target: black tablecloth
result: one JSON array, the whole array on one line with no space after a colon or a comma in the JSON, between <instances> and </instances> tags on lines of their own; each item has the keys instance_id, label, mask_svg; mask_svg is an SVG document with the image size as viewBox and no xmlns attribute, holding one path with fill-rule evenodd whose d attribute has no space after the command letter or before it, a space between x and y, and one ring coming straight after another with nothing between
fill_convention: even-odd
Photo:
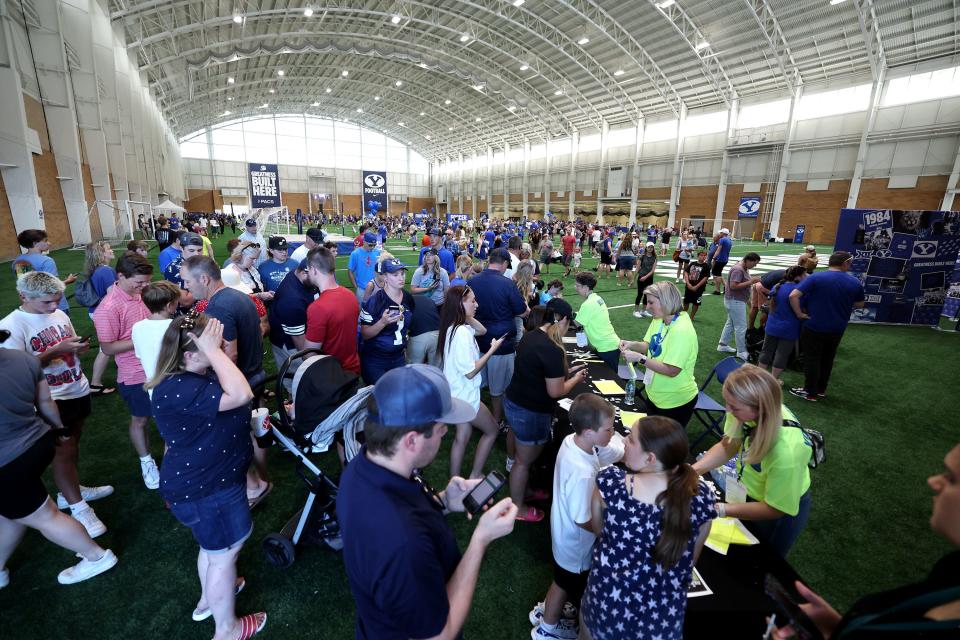
<instances>
[{"instance_id":1,"label":"black tablecloth","mask_svg":"<svg viewBox=\"0 0 960 640\"><path fill-rule=\"evenodd\" d=\"M763 587L764 576L770 572L785 585L791 586L799 576L784 559L763 544L749 546L731 545L726 556L705 547L696 565L702 579L714 594L689 599L685 625L685 638L697 639L730 636L741 638L761 638L766 627L766 617L776 611L774 603L765 595ZM566 411L558 406L556 413L555 437L545 449L539 460L543 465L535 475L545 488L551 487L553 468L559 444L571 431ZM571 400L581 393L588 392L600 395L592 380L604 379L615 380L624 388L626 382L620 379L618 374L601 362L587 362L588 380L576 386L569 396ZM637 390L635 403L632 407L623 403L624 396L602 396L620 410L645 412L641 395L643 368L637 364ZM620 422L619 412L614 426L622 434L628 429ZM575 344L567 344L568 354L578 351ZM698 429L697 425L691 421L691 429Z\"/></svg>"}]
</instances>

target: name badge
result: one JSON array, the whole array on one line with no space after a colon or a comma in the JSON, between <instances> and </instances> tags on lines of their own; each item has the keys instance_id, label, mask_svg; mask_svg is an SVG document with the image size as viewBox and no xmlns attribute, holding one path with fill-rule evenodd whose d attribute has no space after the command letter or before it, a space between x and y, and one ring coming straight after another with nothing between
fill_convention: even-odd
<instances>
[{"instance_id":1,"label":"name badge","mask_svg":"<svg viewBox=\"0 0 960 640\"><path fill-rule=\"evenodd\" d=\"M738 479L734 477L728 477L726 484L726 493L725 495L727 503L738 504L746 503L747 494L745 485Z\"/></svg>"}]
</instances>

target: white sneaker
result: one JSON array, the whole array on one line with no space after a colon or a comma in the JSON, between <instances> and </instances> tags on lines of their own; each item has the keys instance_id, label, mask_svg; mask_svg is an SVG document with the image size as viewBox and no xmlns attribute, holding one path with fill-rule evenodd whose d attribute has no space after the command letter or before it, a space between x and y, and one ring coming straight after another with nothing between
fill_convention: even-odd
<instances>
[{"instance_id":1,"label":"white sneaker","mask_svg":"<svg viewBox=\"0 0 960 640\"><path fill-rule=\"evenodd\" d=\"M3 569L0 573L0 589L1 589L9 585L9 569Z\"/></svg>"},{"instance_id":2,"label":"white sneaker","mask_svg":"<svg viewBox=\"0 0 960 640\"><path fill-rule=\"evenodd\" d=\"M107 529L103 522L98 518L93 509L89 507L71 515L76 520L82 524L91 538L95 538L105 533Z\"/></svg>"},{"instance_id":3,"label":"white sneaker","mask_svg":"<svg viewBox=\"0 0 960 640\"><path fill-rule=\"evenodd\" d=\"M737 354L736 352L736 358L740 359L746 362L747 361L749 360L749 354L745 352L740 353L739 351Z\"/></svg>"},{"instance_id":4,"label":"white sneaker","mask_svg":"<svg viewBox=\"0 0 960 640\"><path fill-rule=\"evenodd\" d=\"M736 349L727 345L718 344L717 351L723 353L736 353Z\"/></svg>"},{"instance_id":5,"label":"white sneaker","mask_svg":"<svg viewBox=\"0 0 960 640\"><path fill-rule=\"evenodd\" d=\"M641 318L644 317L643 312L638 311L634 311L633 314L633 316L637 318Z\"/></svg>"},{"instance_id":6,"label":"white sneaker","mask_svg":"<svg viewBox=\"0 0 960 640\"><path fill-rule=\"evenodd\" d=\"M550 631L545 630L542 625L538 625L531 630L531 638L534 640L542 639L555 640L576 640L578 636L579 626L576 621L561 618L554 630Z\"/></svg>"},{"instance_id":7,"label":"white sneaker","mask_svg":"<svg viewBox=\"0 0 960 640\"><path fill-rule=\"evenodd\" d=\"M141 461L141 470L142 476L145 486L149 489L154 490L159 488L159 471L154 460L152 458L147 462Z\"/></svg>"},{"instance_id":8,"label":"white sneaker","mask_svg":"<svg viewBox=\"0 0 960 640\"><path fill-rule=\"evenodd\" d=\"M93 487L88 487L80 485L81 496L84 501L91 502L108 496L114 493L114 489L112 486L108 485ZM57 493L57 505L60 510L66 509L70 506L62 493Z\"/></svg>"},{"instance_id":9,"label":"white sneaker","mask_svg":"<svg viewBox=\"0 0 960 640\"><path fill-rule=\"evenodd\" d=\"M679 277L675 279L676 284L681 282L681 280Z\"/></svg>"},{"instance_id":10,"label":"white sneaker","mask_svg":"<svg viewBox=\"0 0 960 640\"><path fill-rule=\"evenodd\" d=\"M508 474L510 473L514 464L514 460L515 459L507 457L505 463L505 468Z\"/></svg>"},{"instance_id":11,"label":"white sneaker","mask_svg":"<svg viewBox=\"0 0 960 640\"><path fill-rule=\"evenodd\" d=\"M77 564L62 571L58 576L58 582L65 585L70 584L74 584L86 580L102 573L110 569L117 564L117 558L113 552L109 549L104 551L104 555L98 561L91 561L84 558Z\"/></svg>"},{"instance_id":12,"label":"white sneaker","mask_svg":"<svg viewBox=\"0 0 960 640\"><path fill-rule=\"evenodd\" d=\"M535 626L539 625L542 619L544 606L545 602L538 602L529 613L529 618L531 625ZM576 620L578 616L577 607L569 602L565 602L562 610L561 617L562 619L571 620Z\"/></svg>"}]
</instances>

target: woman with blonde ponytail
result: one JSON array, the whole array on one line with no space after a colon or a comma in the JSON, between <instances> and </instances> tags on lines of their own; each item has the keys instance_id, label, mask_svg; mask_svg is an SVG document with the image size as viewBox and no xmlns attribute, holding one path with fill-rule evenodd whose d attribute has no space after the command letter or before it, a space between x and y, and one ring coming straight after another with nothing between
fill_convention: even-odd
<instances>
[{"instance_id":1,"label":"woman with blonde ponytail","mask_svg":"<svg viewBox=\"0 0 960 640\"><path fill-rule=\"evenodd\" d=\"M623 463L627 471L612 465L598 473L592 505L591 527L598 536L581 610L580 637L597 640L632 640L652 637L648 630L657 629L656 638L682 639L684 617L692 568L699 556L715 516L713 494L686 461L689 447L685 430L676 420L662 416L652 416L637 420L624 443Z\"/></svg>"},{"instance_id":2,"label":"woman with blonde ponytail","mask_svg":"<svg viewBox=\"0 0 960 640\"><path fill-rule=\"evenodd\" d=\"M775 377L761 368L745 364L729 375L724 384L722 393L727 413L723 439L709 450L694 465L694 469L702 475L739 455L736 465L737 479L727 479L726 502L715 505L718 515L736 517L745 521L749 529L761 540L785 557L807 523L811 504L809 462L813 451L795 415L783 405L780 385Z\"/></svg>"}]
</instances>

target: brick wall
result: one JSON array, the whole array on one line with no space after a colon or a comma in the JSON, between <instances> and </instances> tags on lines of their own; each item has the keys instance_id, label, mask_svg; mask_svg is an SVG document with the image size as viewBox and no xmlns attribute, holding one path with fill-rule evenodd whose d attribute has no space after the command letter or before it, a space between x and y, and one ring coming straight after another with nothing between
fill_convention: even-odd
<instances>
[{"instance_id":1,"label":"brick wall","mask_svg":"<svg viewBox=\"0 0 960 640\"><path fill-rule=\"evenodd\" d=\"M288 192L281 192L281 201L283 205L287 207L292 219L295 214L297 208L300 208L303 213L306 214L310 212L309 201L309 197L307 193Z\"/></svg>"}]
</instances>

